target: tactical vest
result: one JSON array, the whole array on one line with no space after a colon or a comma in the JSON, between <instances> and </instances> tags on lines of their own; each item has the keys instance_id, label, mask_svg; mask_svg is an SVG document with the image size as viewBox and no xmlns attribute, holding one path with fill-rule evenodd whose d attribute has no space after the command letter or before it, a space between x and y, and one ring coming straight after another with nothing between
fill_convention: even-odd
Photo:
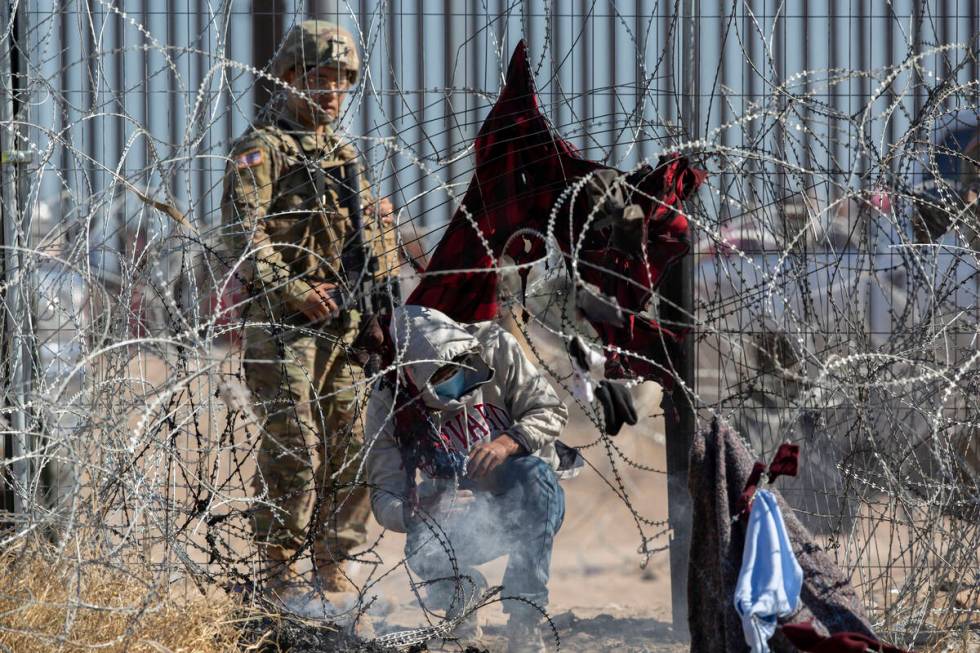
<instances>
[{"instance_id":1,"label":"tactical vest","mask_svg":"<svg viewBox=\"0 0 980 653\"><path fill-rule=\"evenodd\" d=\"M344 184L344 165L358 165L353 147L319 148L303 148L300 139L276 125L266 125L261 128L272 136L271 153L273 160L273 196L264 221L266 232L272 241L283 245L280 250L286 263L294 273L310 280L344 284L347 280L342 260L345 245L350 241L352 229L344 199L349 191Z\"/></svg>"}]
</instances>

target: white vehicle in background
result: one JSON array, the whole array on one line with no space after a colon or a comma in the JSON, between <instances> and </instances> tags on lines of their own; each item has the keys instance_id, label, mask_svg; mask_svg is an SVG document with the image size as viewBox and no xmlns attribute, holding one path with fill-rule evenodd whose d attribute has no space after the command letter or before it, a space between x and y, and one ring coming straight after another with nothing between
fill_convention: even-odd
<instances>
[{"instance_id":1,"label":"white vehicle in background","mask_svg":"<svg viewBox=\"0 0 980 653\"><path fill-rule=\"evenodd\" d=\"M880 192L871 192L834 202L792 201L778 211L748 210L719 228L720 240L702 240L696 249L695 303L699 322L696 363L700 401L727 418L765 460L787 438L802 444L801 477L780 481L782 490L812 528L831 531L851 519L853 506L841 500L846 485L895 473L914 479L955 476L975 502L980 459L975 428L944 426L938 415L951 422L977 408L967 389L974 372L968 371L947 397L950 375L976 351L979 281L976 256L963 250L953 233L935 245L921 246L913 237L910 217ZM960 453L958 470L940 469L951 448Z\"/></svg>"}]
</instances>

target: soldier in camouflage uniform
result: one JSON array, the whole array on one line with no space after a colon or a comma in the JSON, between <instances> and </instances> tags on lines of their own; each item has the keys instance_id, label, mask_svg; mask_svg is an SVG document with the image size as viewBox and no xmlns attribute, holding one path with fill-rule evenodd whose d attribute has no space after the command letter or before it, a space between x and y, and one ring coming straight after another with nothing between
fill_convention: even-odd
<instances>
[{"instance_id":1,"label":"soldier in camouflage uniform","mask_svg":"<svg viewBox=\"0 0 980 653\"><path fill-rule=\"evenodd\" d=\"M255 537L269 574L283 588L303 579L299 571L306 559L313 559L314 579L324 591L340 591L349 587L341 565L350 549L365 542L369 506L366 488L353 486L360 463L362 390L355 386L360 374L349 348L359 329L359 315L342 300L358 291L346 286L350 276L342 258L354 235L345 200L346 166L360 166L364 212L364 239L379 257L378 275L395 270L395 241L390 223L391 203L386 199L375 202L369 193L362 163L352 145L343 143L333 129L346 91L358 80L359 60L352 35L331 22L308 20L291 29L271 65L271 72L291 88L280 95L281 106L248 130L233 146L224 185L222 216L232 257L244 256L240 272L250 293L246 316L244 375L263 428L253 492L264 501L255 507Z\"/></svg>"}]
</instances>

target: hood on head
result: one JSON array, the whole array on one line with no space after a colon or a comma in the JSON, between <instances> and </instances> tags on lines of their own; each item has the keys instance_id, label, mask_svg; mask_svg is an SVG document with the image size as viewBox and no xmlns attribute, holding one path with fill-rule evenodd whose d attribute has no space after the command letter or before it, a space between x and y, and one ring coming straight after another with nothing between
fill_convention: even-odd
<instances>
[{"instance_id":1,"label":"hood on head","mask_svg":"<svg viewBox=\"0 0 980 653\"><path fill-rule=\"evenodd\" d=\"M416 305L405 305L394 309L389 329L395 346L395 359L409 371L410 380L421 392L427 404L442 408L451 407L460 403L454 400L446 401L435 396L428 383L435 372L458 355L470 352L478 352L480 348L479 342L465 327L438 310ZM486 382L492 377L492 372L480 358L477 362L479 369L467 373L467 385L471 388Z\"/></svg>"}]
</instances>

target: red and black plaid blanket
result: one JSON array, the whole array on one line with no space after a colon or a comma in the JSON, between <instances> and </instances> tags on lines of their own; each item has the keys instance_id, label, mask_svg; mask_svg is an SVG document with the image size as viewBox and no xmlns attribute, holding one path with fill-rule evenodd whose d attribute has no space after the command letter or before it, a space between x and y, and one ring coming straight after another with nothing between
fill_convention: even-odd
<instances>
[{"instance_id":1,"label":"red and black plaid blanket","mask_svg":"<svg viewBox=\"0 0 980 653\"><path fill-rule=\"evenodd\" d=\"M580 278L616 300L628 315L621 326L593 322L604 343L656 359L663 356L663 345L679 341L682 336L641 315L669 265L688 251L687 222L680 205L702 182L706 173L689 166L686 158L675 155L663 157L656 167L645 166L625 176L604 164L582 159L572 146L554 133L540 110L529 66L527 48L522 40L513 54L502 93L482 126L475 143L475 173L462 202L434 252L422 280L406 303L434 307L460 322L488 320L498 316L496 264L505 253L521 264L539 259L546 251L540 238L514 237L522 228L544 233L555 206L561 201L554 233L569 265L574 253ZM627 183L618 185L634 208L629 219L604 220L607 216L593 210L603 193L579 192L574 202L562 193L591 174L612 171ZM659 366L628 355L611 357L606 376L640 375L670 384L670 375Z\"/></svg>"}]
</instances>

